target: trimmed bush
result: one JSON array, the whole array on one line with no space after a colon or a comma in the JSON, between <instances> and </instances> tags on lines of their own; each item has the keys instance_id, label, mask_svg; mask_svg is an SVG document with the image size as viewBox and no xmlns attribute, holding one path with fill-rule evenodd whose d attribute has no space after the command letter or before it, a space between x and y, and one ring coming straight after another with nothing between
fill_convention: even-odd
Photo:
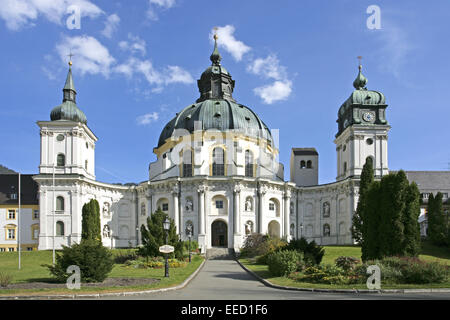
<instances>
[{"instance_id":1,"label":"trimmed bush","mask_svg":"<svg viewBox=\"0 0 450 320\"><path fill-rule=\"evenodd\" d=\"M338 267L331 265L321 265L319 266L311 266L304 269L303 275L299 276L296 280L303 282L307 282L329 284L348 284L354 282L354 278L346 276L344 270Z\"/></svg>"},{"instance_id":2,"label":"trimmed bush","mask_svg":"<svg viewBox=\"0 0 450 320\"><path fill-rule=\"evenodd\" d=\"M268 268L270 273L274 276L286 276L293 272L297 270L299 262L300 260L301 262L303 258L302 254L297 251L291 250L281 250L283 251L274 252L268 255L267 260Z\"/></svg>"},{"instance_id":3,"label":"trimmed bush","mask_svg":"<svg viewBox=\"0 0 450 320\"><path fill-rule=\"evenodd\" d=\"M71 247L63 246L63 249L61 253L57 255L55 266L45 265L56 278L58 281L65 282L70 275L71 274L66 273L68 266L75 265L79 267L81 272L81 282L101 282L105 280L112 269L114 264L112 255L109 249L105 248L98 240L84 240L79 244L75 244Z\"/></svg>"}]
</instances>

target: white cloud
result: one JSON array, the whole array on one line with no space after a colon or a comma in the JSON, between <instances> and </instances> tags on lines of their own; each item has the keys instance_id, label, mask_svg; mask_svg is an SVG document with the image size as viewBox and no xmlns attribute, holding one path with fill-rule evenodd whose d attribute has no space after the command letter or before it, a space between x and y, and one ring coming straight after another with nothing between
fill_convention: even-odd
<instances>
[{"instance_id":1,"label":"white cloud","mask_svg":"<svg viewBox=\"0 0 450 320\"><path fill-rule=\"evenodd\" d=\"M152 92L157 93L161 92L163 87L175 83L191 84L195 81L189 72L178 66L168 66L162 71L157 71L150 60L142 60L132 57L122 64L114 68L115 72L124 74L128 77L131 77L135 74L141 74L147 81L150 85L157 86L151 90Z\"/></svg>"},{"instance_id":2,"label":"white cloud","mask_svg":"<svg viewBox=\"0 0 450 320\"><path fill-rule=\"evenodd\" d=\"M108 49L104 46L96 39L90 36L78 36L74 37L64 37L62 41L56 45L56 49L62 61L66 63L68 58L67 56L70 50L74 55L73 60L74 64L73 68L79 70L83 74L87 73L94 74L102 74L106 77L108 77L111 70L111 66L115 63L115 59L111 55Z\"/></svg>"},{"instance_id":3,"label":"white cloud","mask_svg":"<svg viewBox=\"0 0 450 320\"><path fill-rule=\"evenodd\" d=\"M132 34L128 34L128 37L129 41L120 41L119 44L120 49L124 50L125 51L129 51L133 54L137 52L140 52L143 57L146 53L146 44L145 40L142 39L137 36L133 36Z\"/></svg>"},{"instance_id":4,"label":"white cloud","mask_svg":"<svg viewBox=\"0 0 450 320\"><path fill-rule=\"evenodd\" d=\"M247 71L254 74L264 76L262 77L278 80L286 78L286 74L285 67L280 65L277 57L273 53L264 59L260 58L256 59L247 67Z\"/></svg>"},{"instance_id":5,"label":"white cloud","mask_svg":"<svg viewBox=\"0 0 450 320\"><path fill-rule=\"evenodd\" d=\"M43 16L52 23L62 24L63 17L68 16L67 10L69 6L74 5L80 7L81 17L87 17L94 18L104 13L101 9L89 0L2 0L0 7L0 18L4 20L7 27L11 30L19 30L24 27L35 25L34 21L38 19L39 16Z\"/></svg>"},{"instance_id":6,"label":"white cloud","mask_svg":"<svg viewBox=\"0 0 450 320\"><path fill-rule=\"evenodd\" d=\"M146 125L158 120L159 118L159 114L156 112L152 112L154 113L149 113L139 116L136 120L139 125Z\"/></svg>"},{"instance_id":7,"label":"white cloud","mask_svg":"<svg viewBox=\"0 0 450 320\"><path fill-rule=\"evenodd\" d=\"M253 89L254 93L258 96L263 99L263 102L267 104L271 104L277 101L286 100L292 92L292 82L288 80L282 81L278 80L273 83L269 85L264 86Z\"/></svg>"},{"instance_id":8,"label":"white cloud","mask_svg":"<svg viewBox=\"0 0 450 320\"><path fill-rule=\"evenodd\" d=\"M223 27L218 27L217 32L218 38L217 42L219 47L221 47L231 54L236 61L241 61L244 54L252 49L241 41L237 40L234 36L235 27L231 25L227 25ZM211 40L214 32L213 30L210 35Z\"/></svg>"},{"instance_id":9,"label":"white cloud","mask_svg":"<svg viewBox=\"0 0 450 320\"><path fill-rule=\"evenodd\" d=\"M176 2L176 0L149 0L150 5L151 4L155 4L161 7L166 8L170 8L174 6Z\"/></svg>"},{"instance_id":10,"label":"white cloud","mask_svg":"<svg viewBox=\"0 0 450 320\"><path fill-rule=\"evenodd\" d=\"M106 37L109 38L111 38L113 33L118 29L118 26L120 22L120 19L118 15L117 14L113 14L109 16L105 22L105 26L104 31L103 29L101 33Z\"/></svg>"}]
</instances>

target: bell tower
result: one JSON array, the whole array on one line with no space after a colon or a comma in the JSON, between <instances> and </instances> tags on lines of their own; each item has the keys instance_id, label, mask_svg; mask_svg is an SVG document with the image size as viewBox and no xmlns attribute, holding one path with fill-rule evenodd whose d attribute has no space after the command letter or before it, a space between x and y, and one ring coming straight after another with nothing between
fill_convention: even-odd
<instances>
[{"instance_id":1,"label":"bell tower","mask_svg":"<svg viewBox=\"0 0 450 320\"><path fill-rule=\"evenodd\" d=\"M359 67L359 72L353 83L355 89L351 95L341 106L338 113L338 132L335 140L337 156L337 180L342 180L351 177L359 177L367 158L371 156L374 166L374 174L379 177L388 174L388 134L390 127L386 119L386 109L385 96L380 92L366 89L366 85L368 80L362 73L362 67L360 62Z\"/></svg>"}]
</instances>

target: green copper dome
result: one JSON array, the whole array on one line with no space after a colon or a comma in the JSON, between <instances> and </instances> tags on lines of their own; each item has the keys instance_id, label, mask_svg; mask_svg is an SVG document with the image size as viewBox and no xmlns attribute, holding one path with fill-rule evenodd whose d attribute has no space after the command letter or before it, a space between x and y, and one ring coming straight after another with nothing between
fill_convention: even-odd
<instances>
[{"instance_id":1,"label":"green copper dome","mask_svg":"<svg viewBox=\"0 0 450 320\"><path fill-rule=\"evenodd\" d=\"M76 102L76 92L73 81L71 68L70 67L63 90L63 103L52 110L50 116L51 121L69 121L80 122L85 124L87 123L87 119L84 113L77 107Z\"/></svg>"},{"instance_id":2,"label":"green copper dome","mask_svg":"<svg viewBox=\"0 0 450 320\"><path fill-rule=\"evenodd\" d=\"M269 140L271 145L273 142L271 132L261 119L249 108L236 102L232 96L235 83L226 69L220 65L221 56L217 48L217 37L215 37L215 45L214 50L211 56L212 65L205 70L198 81L198 85L200 93L200 97L195 104L190 105L177 114L164 128L160 136L158 144L158 148L164 144L171 136L182 136L187 132L192 133L196 130L201 130L216 129L222 131L234 130L242 133L248 136Z\"/></svg>"}]
</instances>

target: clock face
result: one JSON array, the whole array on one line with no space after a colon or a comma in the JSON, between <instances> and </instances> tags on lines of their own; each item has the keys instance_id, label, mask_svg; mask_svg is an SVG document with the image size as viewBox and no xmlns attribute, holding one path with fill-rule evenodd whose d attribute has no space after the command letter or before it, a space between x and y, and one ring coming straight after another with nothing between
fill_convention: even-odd
<instances>
[{"instance_id":1,"label":"clock face","mask_svg":"<svg viewBox=\"0 0 450 320\"><path fill-rule=\"evenodd\" d=\"M373 113L369 112L365 112L363 115L363 120L367 121L365 122L370 122L374 121L375 117Z\"/></svg>"}]
</instances>

